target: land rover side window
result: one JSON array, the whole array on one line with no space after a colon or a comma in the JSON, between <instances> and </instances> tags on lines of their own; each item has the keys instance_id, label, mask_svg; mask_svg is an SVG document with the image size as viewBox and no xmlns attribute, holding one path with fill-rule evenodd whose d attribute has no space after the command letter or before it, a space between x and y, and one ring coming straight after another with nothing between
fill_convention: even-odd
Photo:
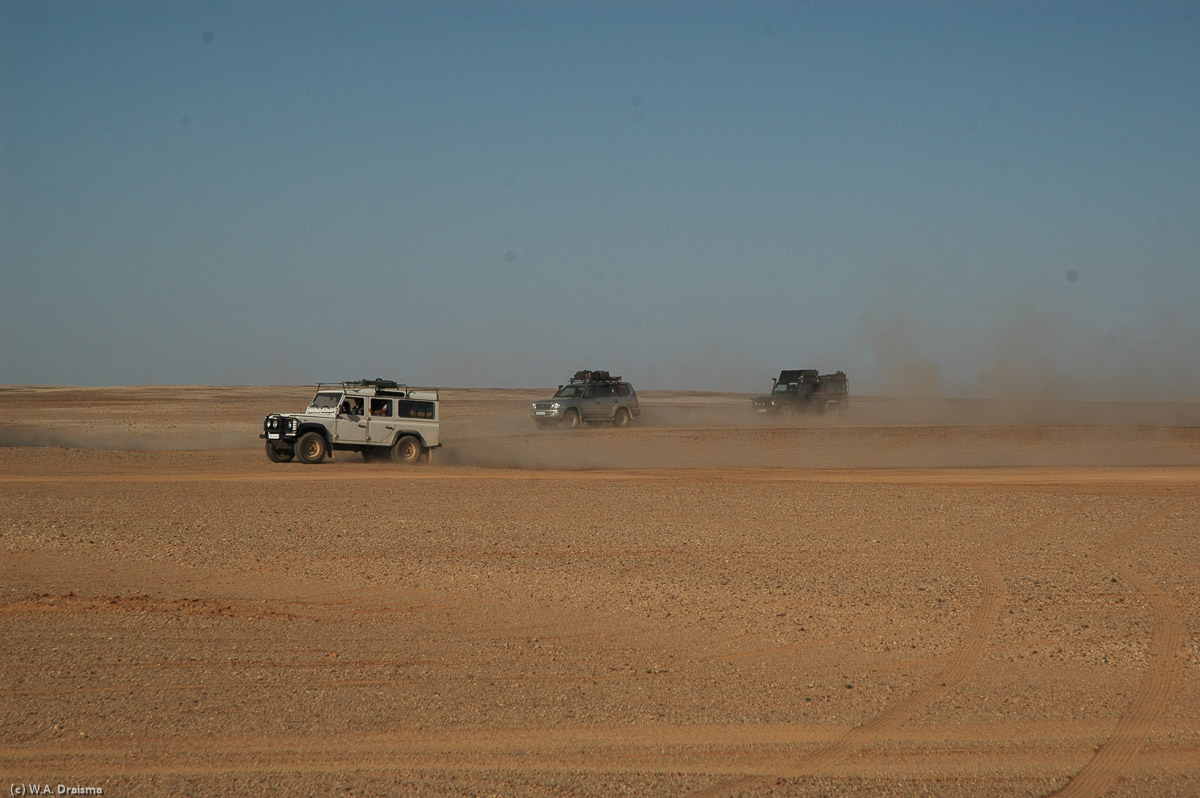
<instances>
[{"instance_id":1,"label":"land rover side window","mask_svg":"<svg viewBox=\"0 0 1200 798\"><path fill-rule=\"evenodd\" d=\"M392 401L388 399L372 398L370 401L370 414L373 416L386 416L390 417L392 414Z\"/></svg>"},{"instance_id":2,"label":"land rover side window","mask_svg":"<svg viewBox=\"0 0 1200 798\"><path fill-rule=\"evenodd\" d=\"M311 403L311 407L318 409L336 409L342 396L341 392L318 392Z\"/></svg>"},{"instance_id":3,"label":"land rover side window","mask_svg":"<svg viewBox=\"0 0 1200 798\"><path fill-rule=\"evenodd\" d=\"M406 400L402 400L397 403L397 415L404 418L433 419L435 414L433 402Z\"/></svg>"},{"instance_id":4,"label":"land rover side window","mask_svg":"<svg viewBox=\"0 0 1200 798\"><path fill-rule=\"evenodd\" d=\"M629 396L631 392L631 386L626 383L622 383L617 386L617 395L622 397Z\"/></svg>"}]
</instances>

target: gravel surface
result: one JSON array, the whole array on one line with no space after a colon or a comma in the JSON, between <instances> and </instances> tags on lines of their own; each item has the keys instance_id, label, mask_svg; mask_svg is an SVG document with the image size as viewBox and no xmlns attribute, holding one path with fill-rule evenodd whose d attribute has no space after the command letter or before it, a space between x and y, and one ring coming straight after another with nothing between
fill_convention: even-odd
<instances>
[{"instance_id":1,"label":"gravel surface","mask_svg":"<svg viewBox=\"0 0 1200 798\"><path fill-rule=\"evenodd\" d=\"M741 394L645 393L643 421L629 429L535 432L527 405L546 391L442 390L443 446L429 466L374 465L344 454L321 466L268 463L256 434L263 414L303 407L312 388L0 388L6 426L0 429L0 629L0 774L8 783L103 788L105 795L220 795L268 791L365 795L1048 795L1200 795L1200 414L1187 405L995 406L865 399L839 420L803 417L781 425L752 416Z\"/></svg>"}]
</instances>

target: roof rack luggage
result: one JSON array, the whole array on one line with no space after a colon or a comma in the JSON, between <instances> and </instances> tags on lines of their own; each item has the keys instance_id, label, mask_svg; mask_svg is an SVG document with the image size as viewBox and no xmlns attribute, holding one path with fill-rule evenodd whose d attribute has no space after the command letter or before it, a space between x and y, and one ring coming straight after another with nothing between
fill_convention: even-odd
<instances>
[{"instance_id":1,"label":"roof rack luggage","mask_svg":"<svg viewBox=\"0 0 1200 798\"><path fill-rule=\"evenodd\" d=\"M603 382L620 382L621 376L612 377L608 371L602 370L582 370L576 372L570 381L574 383Z\"/></svg>"}]
</instances>

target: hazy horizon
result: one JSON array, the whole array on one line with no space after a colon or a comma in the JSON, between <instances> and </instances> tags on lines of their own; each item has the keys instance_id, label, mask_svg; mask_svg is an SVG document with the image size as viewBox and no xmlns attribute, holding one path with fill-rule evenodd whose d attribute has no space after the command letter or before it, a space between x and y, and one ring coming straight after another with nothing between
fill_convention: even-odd
<instances>
[{"instance_id":1,"label":"hazy horizon","mask_svg":"<svg viewBox=\"0 0 1200 798\"><path fill-rule=\"evenodd\" d=\"M760 392L783 367L846 371L860 395L1200 400L1200 9L1195 2L996 2L502 3L60 2L0 1L0 385L295 385L378 376L426 386L501 387L555 386L579 368L606 368L647 389Z\"/></svg>"}]
</instances>

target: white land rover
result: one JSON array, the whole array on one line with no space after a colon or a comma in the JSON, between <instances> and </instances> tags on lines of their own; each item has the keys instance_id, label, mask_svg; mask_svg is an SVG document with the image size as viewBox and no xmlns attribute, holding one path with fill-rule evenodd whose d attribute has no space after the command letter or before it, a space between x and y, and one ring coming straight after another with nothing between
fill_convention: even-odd
<instances>
[{"instance_id":1,"label":"white land rover","mask_svg":"<svg viewBox=\"0 0 1200 798\"><path fill-rule=\"evenodd\" d=\"M437 389L413 389L393 381L377 379L318 385L316 394L306 411L296 414L270 414L264 420L262 433L268 458L277 463L290 462L294 457L307 464L318 464L338 450L360 452L365 460L389 460L400 463L417 463L423 456L431 462L433 449L440 447L439 428L439 397Z\"/></svg>"}]
</instances>

